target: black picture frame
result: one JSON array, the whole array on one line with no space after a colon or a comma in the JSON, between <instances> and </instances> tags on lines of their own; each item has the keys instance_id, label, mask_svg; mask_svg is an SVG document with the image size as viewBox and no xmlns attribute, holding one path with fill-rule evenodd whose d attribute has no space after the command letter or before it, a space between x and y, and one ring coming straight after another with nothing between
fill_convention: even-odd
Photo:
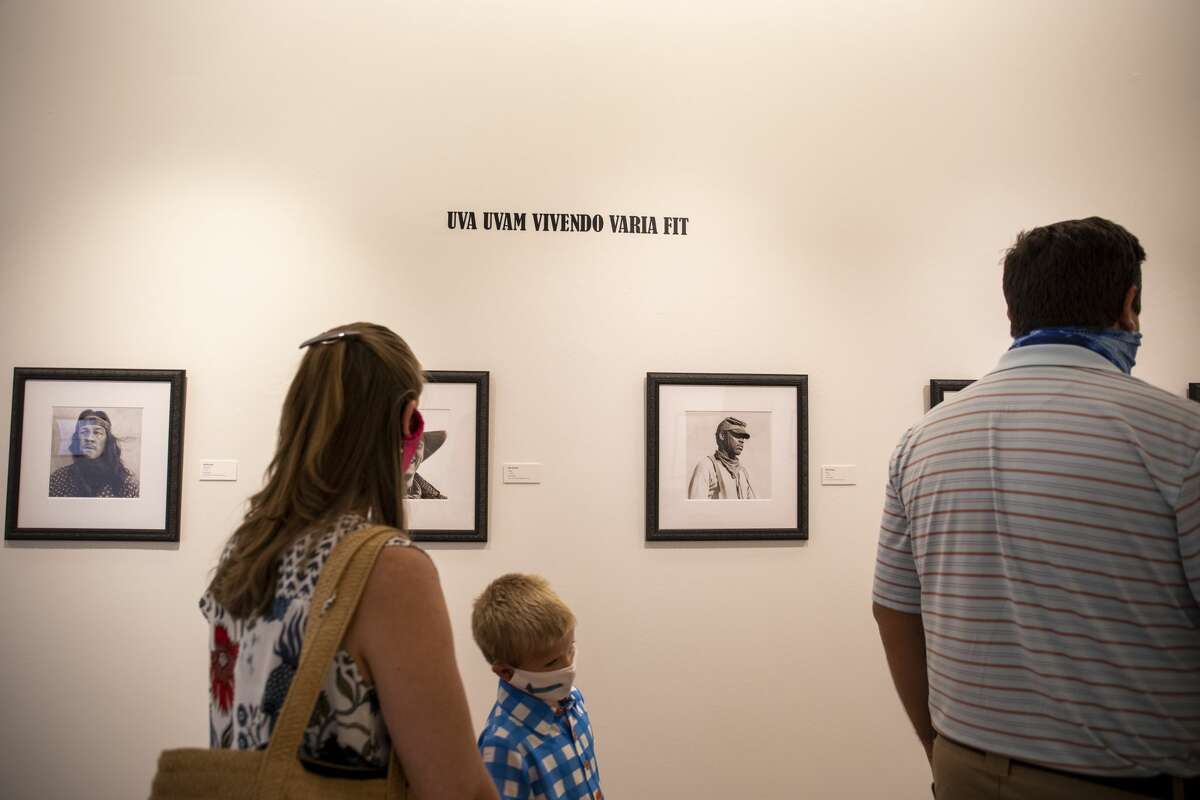
<instances>
[{"instance_id":1,"label":"black picture frame","mask_svg":"<svg viewBox=\"0 0 1200 800\"><path fill-rule=\"evenodd\" d=\"M475 388L475 433L474 450L475 454L474 475L474 527L468 530L428 529L410 529L409 534L415 542L441 542L486 543L488 539L490 410L490 371L426 371L426 383L437 384L473 384Z\"/></svg>"},{"instance_id":2,"label":"black picture frame","mask_svg":"<svg viewBox=\"0 0 1200 800\"><path fill-rule=\"evenodd\" d=\"M975 382L975 379L931 379L929 382L929 409L931 410L944 401L946 393L960 391L966 388Z\"/></svg>"},{"instance_id":3,"label":"black picture frame","mask_svg":"<svg viewBox=\"0 0 1200 800\"><path fill-rule=\"evenodd\" d=\"M9 451L9 465L4 539L11 541L38 541L178 542L180 537L180 514L186 392L186 370L159 370L16 367L13 371L13 396ZM169 406L166 412L166 445L165 494L162 506L163 522L162 527L92 528L73 526L20 525L20 502L25 435L26 389L30 381L57 381L83 383L168 383ZM114 502L109 498L74 497L70 500L97 500L101 502ZM24 475L25 480L46 480L46 475Z\"/></svg>"},{"instance_id":4,"label":"black picture frame","mask_svg":"<svg viewBox=\"0 0 1200 800\"><path fill-rule=\"evenodd\" d=\"M649 542L686 542L807 540L809 536L808 517L809 498L808 485L808 376L803 374L752 374L647 372L645 405L646 421L646 478L645 539ZM660 418L660 392L667 386L769 387L793 387L796 393L795 405L797 418L796 526L788 528L664 528L660 526L660 478L659 474Z\"/></svg>"},{"instance_id":5,"label":"black picture frame","mask_svg":"<svg viewBox=\"0 0 1200 800\"><path fill-rule=\"evenodd\" d=\"M1200 383L1195 382L1189 383L1188 390L1188 398L1194 401L1200 402Z\"/></svg>"}]
</instances>

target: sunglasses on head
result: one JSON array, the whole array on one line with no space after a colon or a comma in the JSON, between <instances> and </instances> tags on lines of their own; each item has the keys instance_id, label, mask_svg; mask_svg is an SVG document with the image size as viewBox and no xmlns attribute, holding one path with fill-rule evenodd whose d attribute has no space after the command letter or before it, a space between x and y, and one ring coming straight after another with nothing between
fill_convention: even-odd
<instances>
[{"instance_id":1,"label":"sunglasses on head","mask_svg":"<svg viewBox=\"0 0 1200 800\"><path fill-rule=\"evenodd\" d=\"M320 344L328 344L343 340L347 338L358 338L361 334L359 331L351 330L349 331L326 332L312 337L306 340L299 345L299 349L303 349L310 346Z\"/></svg>"}]
</instances>

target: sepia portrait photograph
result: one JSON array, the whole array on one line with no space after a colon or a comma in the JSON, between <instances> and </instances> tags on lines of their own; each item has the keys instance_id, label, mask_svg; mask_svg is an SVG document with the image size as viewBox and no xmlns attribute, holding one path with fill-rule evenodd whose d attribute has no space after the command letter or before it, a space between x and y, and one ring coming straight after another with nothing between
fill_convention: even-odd
<instances>
[{"instance_id":1,"label":"sepia portrait photograph","mask_svg":"<svg viewBox=\"0 0 1200 800\"><path fill-rule=\"evenodd\" d=\"M489 396L489 372L428 371L419 407L424 423L424 429L407 474L406 515L411 537L418 542L486 542L487 538Z\"/></svg>"},{"instance_id":2,"label":"sepia portrait photograph","mask_svg":"<svg viewBox=\"0 0 1200 800\"><path fill-rule=\"evenodd\" d=\"M15 540L178 541L186 374L181 370L15 368L5 538Z\"/></svg>"},{"instance_id":3,"label":"sepia portrait photograph","mask_svg":"<svg viewBox=\"0 0 1200 800\"><path fill-rule=\"evenodd\" d=\"M51 434L51 456L48 492L50 497L139 498L139 476L141 455L141 408L84 408L55 406L53 410Z\"/></svg>"},{"instance_id":4,"label":"sepia portrait photograph","mask_svg":"<svg viewBox=\"0 0 1200 800\"><path fill-rule=\"evenodd\" d=\"M646 387L646 537L648 541L727 541L807 538L808 467L807 376L782 374L648 373Z\"/></svg>"},{"instance_id":5,"label":"sepia portrait photograph","mask_svg":"<svg viewBox=\"0 0 1200 800\"><path fill-rule=\"evenodd\" d=\"M687 497L693 500L751 500L771 498L772 478L770 454L771 438L771 412L739 410L733 412L719 411L687 411L688 462L693 464L687 485Z\"/></svg>"}]
</instances>

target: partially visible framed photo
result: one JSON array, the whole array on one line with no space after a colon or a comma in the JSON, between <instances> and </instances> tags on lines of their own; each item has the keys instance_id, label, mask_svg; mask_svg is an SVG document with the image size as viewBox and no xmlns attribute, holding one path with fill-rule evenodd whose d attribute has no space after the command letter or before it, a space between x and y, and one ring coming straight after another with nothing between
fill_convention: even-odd
<instances>
[{"instance_id":1,"label":"partially visible framed photo","mask_svg":"<svg viewBox=\"0 0 1200 800\"><path fill-rule=\"evenodd\" d=\"M1200 383L1189 383L1188 394L1189 399L1200 402Z\"/></svg>"},{"instance_id":2,"label":"partially visible framed photo","mask_svg":"<svg viewBox=\"0 0 1200 800\"><path fill-rule=\"evenodd\" d=\"M931 379L929 383L929 409L935 408L949 396L966 388L973 383L976 379Z\"/></svg>"},{"instance_id":3,"label":"partially visible framed photo","mask_svg":"<svg viewBox=\"0 0 1200 800\"><path fill-rule=\"evenodd\" d=\"M427 380L420 402L420 412L425 421L425 430L410 471L406 507L407 523L413 539L419 542L486 542L488 513L489 372L430 371L426 373Z\"/></svg>"},{"instance_id":4,"label":"partially visible framed photo","mask_svg":"<svg viewBox=\"0 0 1200 800\"><path fill-rule=\"evenodd\" d=\"M646 540L655 541L803 540L808 538L808 460L807 375L648 373L646 387Z\"/></svg>"},{"instance_id":5,"label":"partially visible framed photo","mask_svg":"<svg viewBox=\"0 0 1200 800\"><path fill-rule=\"evenodd\" d=\"M179 541L181 479L186 373L180 370L65 369L14 368L14 374L5 535L6 540Z\"/></svg>"}]
</instances>

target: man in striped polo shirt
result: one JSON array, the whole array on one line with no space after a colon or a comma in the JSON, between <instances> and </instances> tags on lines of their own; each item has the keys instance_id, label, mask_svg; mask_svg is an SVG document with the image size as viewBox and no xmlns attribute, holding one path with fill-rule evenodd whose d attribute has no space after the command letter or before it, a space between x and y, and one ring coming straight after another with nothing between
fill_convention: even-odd
<instances>
[{"instance_id":1,"label":"man in striped polo shirt","mask_svg":"<svg viewBox=\"0 0 1200 800\"><path fill-rule=\"evenodd\" d=\"M1134 235L1108 220L1094 218L1050 224L1021 234L1005 258L1003 283L1015 342L995 370L935 409L903 436L891 459L874 582L874 611L897 692L930 759L938 798L1073 798L1200 797L1200 574L1200 407L1129 376L1138 347L1142 249Z\"/></svg>"}]
</instances>

